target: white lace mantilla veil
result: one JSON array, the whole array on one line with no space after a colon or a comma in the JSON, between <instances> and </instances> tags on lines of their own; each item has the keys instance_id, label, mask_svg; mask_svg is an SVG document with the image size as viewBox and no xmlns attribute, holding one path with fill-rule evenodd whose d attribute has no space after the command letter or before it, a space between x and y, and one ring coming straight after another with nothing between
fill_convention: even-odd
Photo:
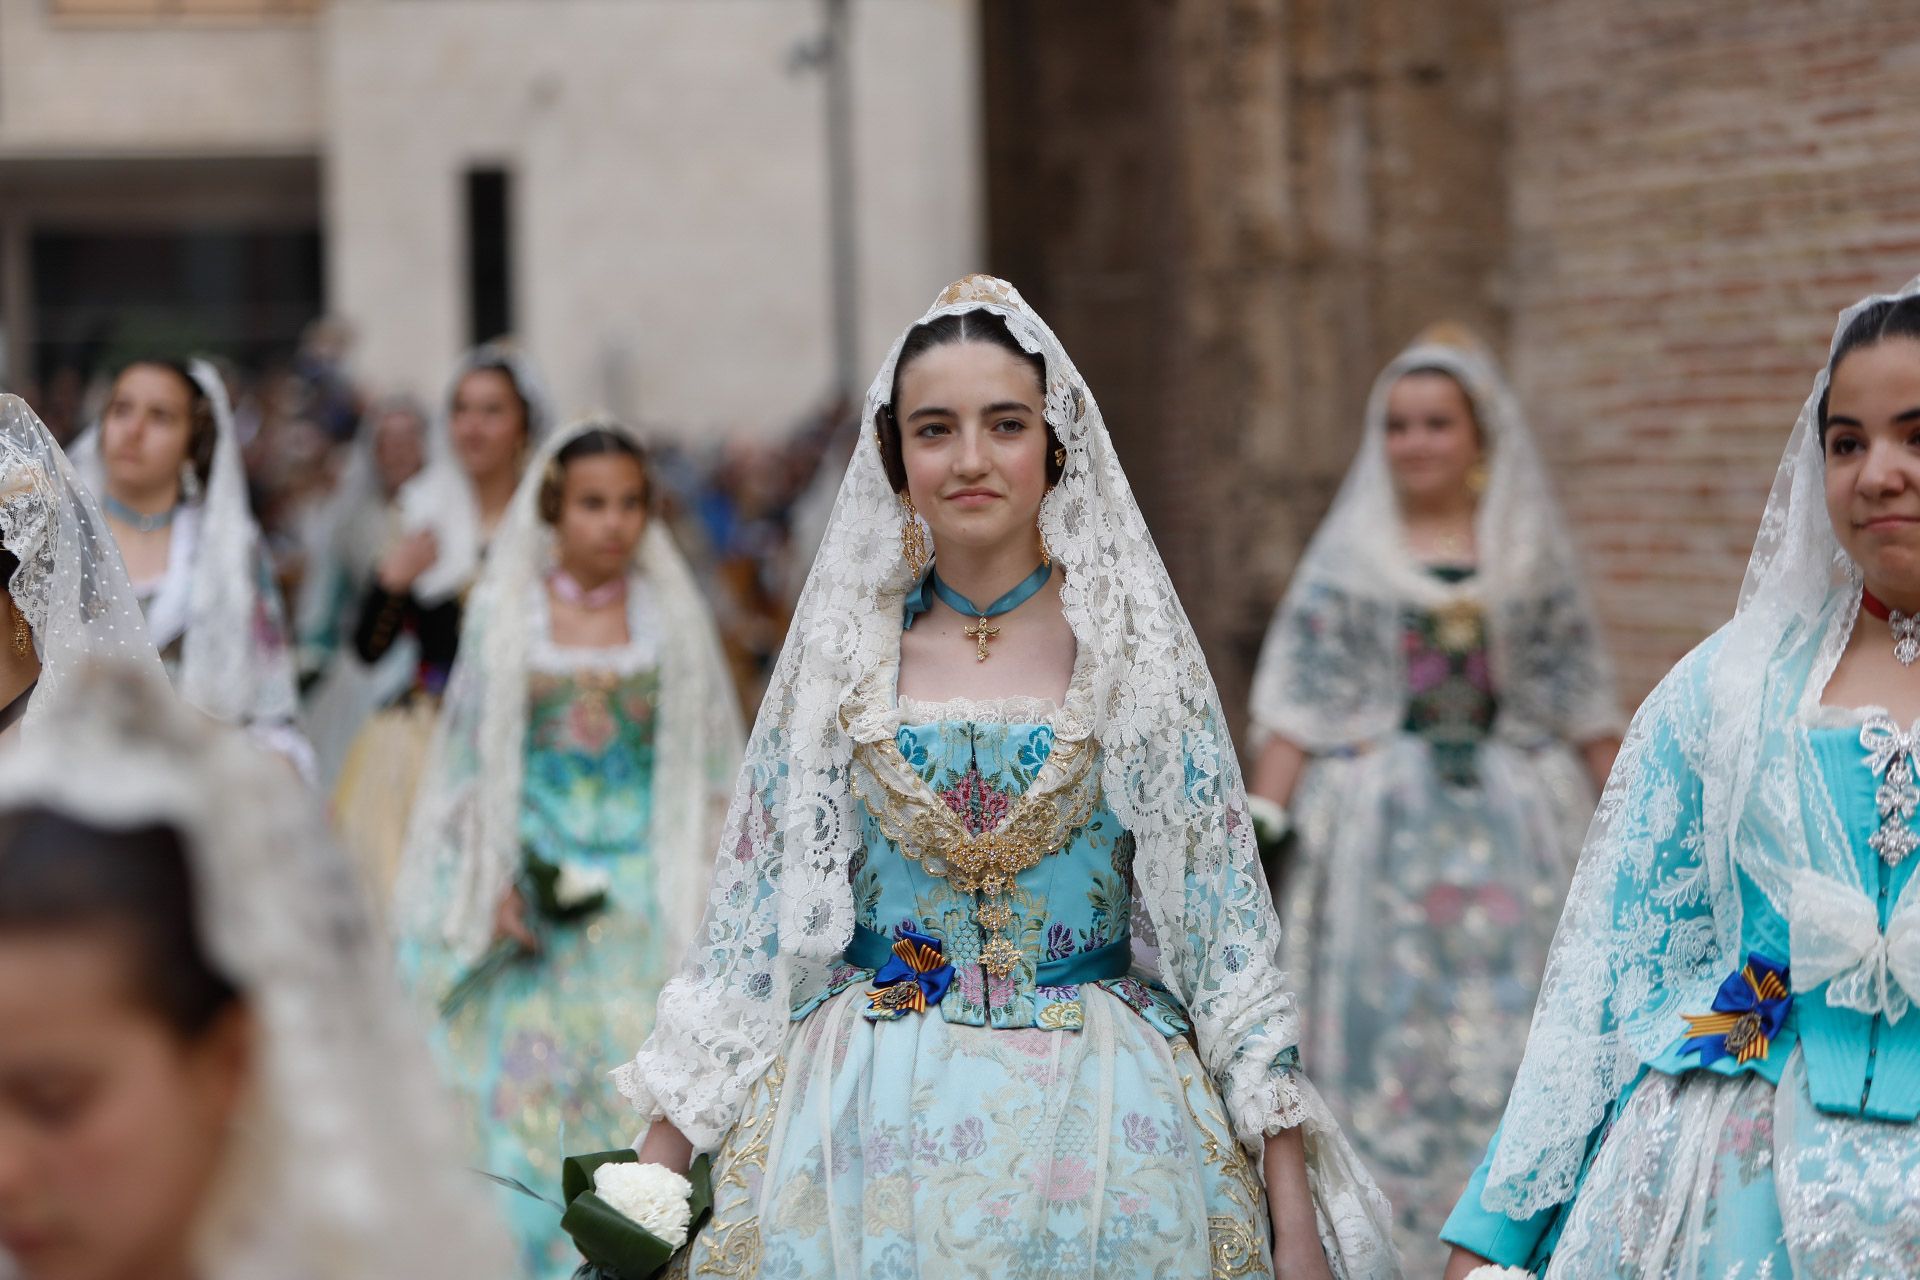
<instances>
[{"instance_id":1,"label":"white lace mantilla veil","mask_svg":"<svg viewBox=\"0 0 1920 1280\"><path fill-rule=\"evenodd\" d=\"M94 663L65 684L46 728L31 750L13 751L0 775L0 808L43 807L100 827L169 824L182 834L195 884L203 944L216 968L242 991L258 1027L254 1078L209 1202L196 1227L197 1274L207 1280L405 1280L507 1277L510 1254L482 1182L464 1167L451 1102L442 1095L417 1024L400 998L346 863L333 848L313 800L280 762L258 751L246 736L197 714L157 683L124 666Z\"/></svg>"},{"instance_id":2,"label":"white lace mantilla veil","mask_svg":"<svg viewBox=\"0 0 1920 1280\"><path fill-rule=\"evenodd\" d=\"M1743 870L1792 926L1795 969L1800 968L1805 910L1839 895L1870 904L1836 811L1826 797L1803 729L1850 638L1860 603L1860 576L1832 533L1824 498L1824 464L1816 412L1828 378L1823 367L1797 418L1762 518L1734 617L1670 671L1635 716L1589 832L1550 956L1524 1059L1506 1112L1483 1198L1487 1209L1521 1218L1572 1197L1591 1132L1639 1068L1673 1043L1683 1013L1707 1010L1721 981L1740 965L1741 910L1734 872ZM1703 809L1698 831L1682 833L1698 860L1679 869L1655 867L1654 848L1678 830L1681 779L1663 761L1676 749L1700 785ZM1887 991L1858 973L1830 984L1829 1003L1883 1012ZM1857 315L1874 304L1920 293L1920 278L1895 295L1871 296L1840 314L1834 345ZM1920 901L1910 889L1895 908Z\"/></svg>"},{"instance_id":3,"label":"white lace mantilla veil","mask_svg":"<svg viewBox=\"0 0 1920 1280\"><path fill-rule=\"evenodd\" d=\"M1279 927L1256 856L1241 777L1206 660L1149 535L1093 398L1053 332L1007 282L975 275L947 287L921 321L979 309L1002 317L1021 346L1046 362L1044 416L1068 454L1063 475L1041 504L1040 525L1055 561L1065 569L1062 603L1090 676L1092 729L1101 746L1104 797L1135 838L1138 889L1159 948L1160 977L1191 1013L1201 1060L1222 1090L1237 1137L1257 1150L1265 1135L1305 1123L1310 1170L1325 1204L1338 1203L1330 1253L1348 1258L1346 1274L1375 1274L1385 1263L1387 1210L1309 1082L1277 1064L1296 1041L1296 1009L1277 960ZM842 698L866 675L898 660L902 599L911 579L899 551L903 512L884 474L872 428L891 393L903 332L867 393L861 435L751 736L720 850L705 920L682 971L662 993L654 1034L615 1079L644 1117L667 1117L700 1150L715 1150L739 1114L747 1091L781 1049L794 1002L822 988L855 923L849 863L862 838L861 812L849 786L851 741L841 721Z\"/></svg>"},{"instance_id":4,"label":"white lace mantilla veil","mask_svg":"<svg viewBox=\"0 0 1920 1280\"><path fill-rule=\"evenodd\" d=\"M592 419L554 434L530 463L491 545L483 573L467 601L459 653L421 778L395 896L396 925L403 936L453 955L456 970L482 958L492 940L497 905L517 875L522 855L520 830L530 648L539 641L529 624L547 613L529 605L553 562L553 533L538 511L543 474L564 444L593 429L614 432L642 444L630 427ZM661 516L651 517L634 558L657 630L661 706L656 721L652 813L648 845L656 868L661 927L675 956L683 951L703 913L714 855L741 756L741 719L715 622Z\"/></svg>"},{"instance_id":5,"label":"white lace mantilla veil","mask_svg":"<svg viewBox=\"0 0 1920 1280\"><path fill-rule=\"evenodd\" d=\"M479 369L506 369L525 403L528 452L536 451L551 422L550 403L543 383L527 358L505 342L492 342L471 350L460 357L429 431L427 466L403 486L398 495L402 527L411 532L427 528L434 533L439 551L436 560L414 583L411 594L429 607L456 597L474 581L487 545L471 482L454 453L450 433L453 400L462 378Z\"/></svg>"},{"instance_id":6,"label":"white lace mantilla veil","mask_svg":"<svg viewBox=\"0 0 1920 1280\"><path fill-rule=\"evenodd\" d=\"M256 618L262 608L260 575L265 555L263 538L250 510L244 466L227 387L210 361L193 360L188 369L211 403L217 427L216 442L206 490L187 629L183 636L180 665L180 693L189 703L229 723L283 724L298 717L298 701L291 656L291 635L281 647L268 652L255 640Z\"/></svg>"},{"instance_id":7,"label":"white lace mantilla veil","mask_svg":"<svg viewBox=\"0 0 1920 1280\"><path fill-rule=\"evenodd\" d=\"M1403 606L1436 610L1456 601L1476 601L1487 610L1493 676L1501 697L1502 729L1577 743L1618 733L1621 720L1611 672L1571 540L1560 516L1549 479L1518 403L1488 355L1463 331L1437 325L1390 362L1372 386L1357 456L1331 508L1295 569L1258 663L1251 695L1254 741L1277 734L1314 753L1381 738L1399 729L1406 712L1407 684L1401 640ZM1463 583L1445 583L1409 553L1385 449L1389 393L1401 377L1416 369L1444 369L1464 388L1482 430L1488 478L1475 515L1476 573ZM1347 651L1337 663L1302 648L1314 631L1289 621L1324 589L1350 602L1337 644ZM1557 632L1546 646L1516 644L1517 632L1545 625ZM1551 666L1523 660L1523 652L1553 654ZM1558 607L1539 607L1558 592Z\"/></svg>"},{"instance_id":8,"label":"white lace mantilla veil","mask_svg":"<svg viewBox=\"0 0 1920 1280\"><path fill-rule=\"evenodd\" d=\"M86 492L51 433L24 400L14 395L0 395L0 541L20 562L5 587L29 624L42 669L27 708L21 732L36 740L48 720L48 708L89 658L118 661L165 685L165 679L118 550L91 495Z\"/></svg>"},{"instance_id":9,"label":"white lace mantilla veil","mask_svg":"<svg viewBox=\"0 0 1920 1280\"><path fill-rule=\"evenodd\" d=\"M263 606L270 617L279 614L278 601L261 601L261 575L265 553L263 540L250 508L243 460L227 386L212 362L194 358L186 368L211 407L216 429L215 445L201 510L176 689L187 702L228 723L286 724L297 719L298 699L289 646L270 651L256 642L256 615ZM75 442L73 457L76 473L95 495L106 493L99 424L93 425Z\"/></svg>"}]
</instances>

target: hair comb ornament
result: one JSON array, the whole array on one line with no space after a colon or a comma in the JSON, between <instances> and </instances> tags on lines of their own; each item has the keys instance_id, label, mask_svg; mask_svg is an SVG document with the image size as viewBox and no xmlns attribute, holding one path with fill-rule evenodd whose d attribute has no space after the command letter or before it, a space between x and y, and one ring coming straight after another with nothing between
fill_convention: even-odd
<instances>
[{"instance_id":1,"label":"hair comb ornament","mask_svg":"<svg viewBox=\"0 0 1920 1280\"><path fill-rule=\"evenodd\" d=\"M935 303L936 309L968 303L972 303L1018 309L1024 308L1025 304L1019 293L1010 283L986 273L974 273L953 282L942 291Z\"/></svg>"},{"instance_id":2,"label":"hair comb ornament","mask_svg":"<svg viewBox=\"0 0 1920 1280\"><path fill-rule=\"evenodd\" d=\"M1414 346L1437 346L1460 351L1483 360L1490 359L1491 353L1487 345L1473 329L1464 323L1453 319L1443 319L1429 325L1418 334L1414 341Z\"/></svg>"}]
</instances>

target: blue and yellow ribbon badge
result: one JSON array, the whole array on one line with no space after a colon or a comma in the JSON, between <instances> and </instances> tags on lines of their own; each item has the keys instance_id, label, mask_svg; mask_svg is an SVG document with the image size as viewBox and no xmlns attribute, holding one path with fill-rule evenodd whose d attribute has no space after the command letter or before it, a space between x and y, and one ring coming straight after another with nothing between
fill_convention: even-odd
<instances>
[{"instance_id":1,"label":"blue and yellow ribbon badge","mask_svg":"<svg viewBox=\"0 0 1920 1280\"><path fill-rule=\"evenodd\" d=\"M1711 1013L1704 1015L1684 1015L1688 1024L1687 1037L1679 1049L1681 1053L1698 1051L1703 1067L1730 1055L1742 1064L1767 1057L1772 1041L1780 1035L1792 1002L1788 969L1757 953L1750 953L1747 964L1724 980L1714 1000Z\"/></svg>"},{"instance_id":2,"label":"blue and yellow ribbon badge","mask_svg":"<svg viewBox=\"0 0 1920 1280\"><path fill-rule=\"evenodd\" d=\"M871 1012L897 1016L906 1012L923 1012L943 999L953 980L953 966L945 960L943 941L904 928L893 945L891 958L874 974L875 989L868 992Z\"/></svg>"}]
</instances>

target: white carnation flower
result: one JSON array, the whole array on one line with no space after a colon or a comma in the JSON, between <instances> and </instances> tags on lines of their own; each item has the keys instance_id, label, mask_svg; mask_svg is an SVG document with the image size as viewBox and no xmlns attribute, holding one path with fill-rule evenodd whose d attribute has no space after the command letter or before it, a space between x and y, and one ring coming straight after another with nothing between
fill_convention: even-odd
<instances>
[{"instance_id":1,"label":"white carnation flower","mask_svg":"<svg viewBox=\"0 0 1920 1280\"><path fill-rule=\"evenodd\" d=\"M568 862L560 865L554 888L554 898L560 909L569 910L578 907L612 890L612 876L603 868L583 866Z\"/></svg>"},{"instance_id":2,"label":"white carnation flower","mask_svg":"<svg viewBox=\"0 0 1920 1280\"><path fill-rule=\"evenodd\" d=\"M1493 1264L1486 1264L1475 1268L1468 1272L1465 1280L1533 1280L1533 1273L1523 1268L1501 1266Z\"/></svg>"},{"instance_id":3,"label":"white carnation flower","mask_svg":"<svg viewBox=\"0 0 1920 1280\"><path fill-rule=\"evenodd\" d=\"M594 1172L595 1190L599 1197L623 1215L675 1249L686 1243L691 1217L691 1183L683 1176L659 1164L623 1162L602 1164Z\"/></svg>"},{"instance_id":4,"label":"white carnation flower","mask_svg":"<svg viewBox=\"0 0 1920 1280\"><path fill-rule=\"evenodd\" d=\"M1270 844L1284 838L1291 826L1290 818L1285 808L1265 797L1249 795L1247 799L1248 811L1257 836L1262 842Z\"/></svg>"}]
</instances>

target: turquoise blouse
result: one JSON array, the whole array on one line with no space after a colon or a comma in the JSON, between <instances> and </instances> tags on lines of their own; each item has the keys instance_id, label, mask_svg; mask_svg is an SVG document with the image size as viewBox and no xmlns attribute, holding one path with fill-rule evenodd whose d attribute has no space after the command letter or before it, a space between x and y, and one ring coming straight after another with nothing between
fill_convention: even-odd
<instances>
[{"instance_id":1,"label":"turquoise blouse","mask_svg":"<svg viewBox=\"0 0 1920 1280\"><path fill-rule=\"evenodd\" d=\"M1777 1085L1796 1044L1804 1056L1811 1098L1822 1112L1900 1122L1920 1119L1920 1011L1911 1012L1897 1023L1826 1004L1826 984L1795 995L1784 1026L1764 1057L1741 1063L1729 1055L1703 1067L1697 1052L1683 1051L1686 1024L1677 1017L1674 1041L1642 1069L1674 1076L1701 1070L1728 1076L1749 1071ZM1806 729L1807 745L1842 825L1865 888L1876 897L1880 929L1885 930L1893 908L1920 863L1919 854L1890 867L1868 843L1881 823L1876 797L1878 786L1858 726ZM1499 1137L1497 1133L1441 1234L1443 1239L1505 1266L1538 1267L1550 1256L1567 1204L1554 1206L1520 1222L1484 1208L1481 1199ZM1743 870L1735 872L1742 909L1741 951L1791 965L1788 923ZM1686 838L1702 811L1701 784L1674 744L1662 744L1675 776L1685 780L1679 802L1696 821L1677 821L1673 835L1656 848L1655 857L1677 867L1695 860ZM1589 1138L1589 1162L1608 1123L1605 1118ZM1616 1114L1634 1089L1629 1085L1608 1114ZM1696 914L1710 915L1710 905L1703 900Z\"/></svg>"}]
</instances>

